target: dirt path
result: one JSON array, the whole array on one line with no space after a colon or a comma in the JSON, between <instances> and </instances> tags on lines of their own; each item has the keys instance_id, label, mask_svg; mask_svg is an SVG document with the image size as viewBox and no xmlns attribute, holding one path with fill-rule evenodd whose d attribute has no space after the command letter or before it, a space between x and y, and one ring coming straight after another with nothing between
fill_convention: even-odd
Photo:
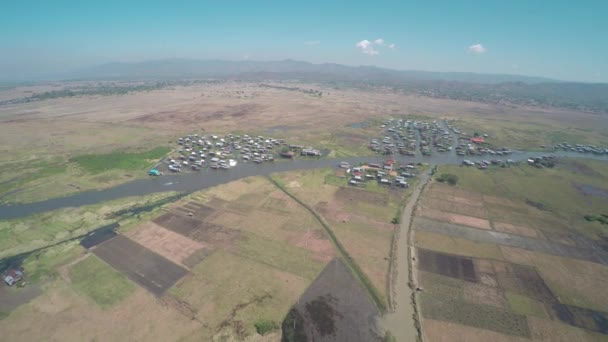
<instances>
[{"instance_id":1,"label":"dirt path","mask_svg":"<svg viewBox=\"0 0 608 342\"><path fill-rule=\"evenodd\" d=\"M413 300L414 290L409 286L410 282L416 284L416 271L412 264L413 249L411 247L411 233L410 229L414 210L419 197L424 187L431 177L430 173L433 167L432 164L428 171L420 176L420 180L409 199L402 213L400 231L397 238L396 247L396 251L397 255L394 264L395 273L391 282L391 289L393 302L391 306L393 310L384 317L381 323L383 328L391 332L399 342L406 341L416 341L420 340L418 330L416 327L418 318Z\"/></svg>"}]
</instances>

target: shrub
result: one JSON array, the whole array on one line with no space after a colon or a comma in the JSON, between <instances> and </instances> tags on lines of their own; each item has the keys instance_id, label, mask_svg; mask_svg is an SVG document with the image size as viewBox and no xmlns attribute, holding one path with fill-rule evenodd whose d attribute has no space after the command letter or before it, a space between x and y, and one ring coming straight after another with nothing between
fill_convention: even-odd
<instances>
[{"instance_id":1,"label":"shrub","mask_svg":"<svg viewBox=\"0 0 608 342\"><path fill-rule=\"evenodd\" d=\"M258 334L263 335L270 333L279 329L279 325L275 322L270 320L260 320L256 322L255 321L254 325Z\"/></svg>"},{"instance_id":2,"label":"shrub","mask_svg":"<svg viewBox=\"0 0 608 342\"><path fill-rule=\"evenodd\" d=\"M390 331L386 331L385 334L384 339L383 337L383 342L396 342L396 338L394 337Z\"/></svg>"},{"instance_id":3,"label":"shrub","mask_svg":"<svg viewBox=\"0 0 608 342\"><path fill-rule=\"evenodd\" d=\"M451 185L456 185L458 181L458 176L457 176L453 174L441 174L437 179L437 181L442 182L446 182Z\"/></svg>"}]
</instances>

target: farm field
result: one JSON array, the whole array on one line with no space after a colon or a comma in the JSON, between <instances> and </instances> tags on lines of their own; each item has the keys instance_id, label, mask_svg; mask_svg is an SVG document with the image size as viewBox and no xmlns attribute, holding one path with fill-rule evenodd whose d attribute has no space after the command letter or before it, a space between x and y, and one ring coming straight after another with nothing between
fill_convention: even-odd
<instances>
[{"instance_id":1,"label":"farm field","mask_svg":"<svg viewBox=\"0 0 608 342\"><path fill-rule=\"evenodd\" d=\"M394 226L391 222L401 208L411 190L416 184L415 178L409 190L403 190L393 189L377 185L376 182L369 182L364 189L348 186L347 179L336 176L336 171L332 169L321 169L319 170L297 171L278 174L273 176L286 190L305 203L323 218L347 252L361 268L386 305L388 284L387 283L394 230Z\"/></svg>"},{"instance_id":2,"label":"farm field","mask_svg":"<svg viewBox=\"0 0 608 342\"><path fill-rule=\"evenodd\" d=\"M212 338L240 338L256 336L255 323L262 320L273 322L278 326L299 297L336 254L323 229L313 216L264 177L253 177L230 183L190 195L150 214L141 215L147 219L119 227L119 234L91 247L91 253L85 254L85 250L74 242L53 247L23 263L32 282L26 289L39 283L44 285L44 291L13 309L0 323L2 327L18 327L35 312L35 316L44 319L45 315L54 315L53 323L68 316L94 317L104 324L112 321L110 315L127 315L137 308L147 308L146 323L137 320L134 327L121 330L129 339L140 340L151 335L137 331L156 323L160 336L171 331L175 335L168 340L188 337L193 340L208 340ZM115 337L113 329L69 330L73 325L61 325L50 330L51 335L72 339L85 334L103 339ZM58 307L56 311L40 310L38 305L48 305L48 301L65 302L66 307ZM27 337L34 339L42 332L34 328ZM34 277L38 268L44 270L45 277ZM277 339L277 332L272 332L264 338ZM156 319L168 320L167 324L156 322ZM18 331L9 329L7 337ZM87 308L88 303L95 303L94 308Z\"/></svg>"},{"instance_id":3,"label":"farm field","mask_svg":"<svg viewBox=\"0 0 608 342\"><path fill-rule=\"evenodd\" d=\"M435 181L428 184L419 202L413 223L416 252L415 279L423 292L417 296L422 318L422 332L429 341L484 341L490 339L500 341L599 341L608 339L608 293L602 284L608 275L608 264L605 232L600 223L587 221L584 216L608 207L608 199L580 191L581 187L602 187L608 167L605 162L560 159L554 168L539 169L524 164L506 168L483 170L453 166L441 166L436 172L456 175L459 181L453 186Z\"/></svg>"}]
</instances>

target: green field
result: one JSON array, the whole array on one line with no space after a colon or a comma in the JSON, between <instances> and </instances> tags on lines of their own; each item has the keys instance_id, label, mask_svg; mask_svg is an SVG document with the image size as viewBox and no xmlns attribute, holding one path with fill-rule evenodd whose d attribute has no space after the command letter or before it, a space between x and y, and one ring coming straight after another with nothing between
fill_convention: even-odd
<instances>
[{"instance_id":1,"label":"green field","mask_svg":"<svg viewBox=\"0 0 608 342\"><path fill-rule=\"evenodd\" d=\"M571 144L588 144L605 145L608 132L607 126L597 126L577 127L553 120L541 119L541 118L530 120L510 120L507 118L491 118L487 119L483 118L468 117L466 118L460 118L452 123L462 131L470 135L476 132L480 134L487 134L490 136L485 140L488 144L499 147L519 148L537 150L541 150L541 146L551 147L558 143L567 142Z\"/></svg>"},{"instance_id":2,"label":"green field","mask_svg":"<svg viewBox=\"0 0 608 342\"><path fill-rule=\"evenodd\" d=\"M106 171L115 169L128 170L144 170L156 162L171 150L167 147L158 147L151 150L143 152L128 152L116 151L106 154L95 154L83 155L72 158L71 160L90 173L100 173Z\"/></svg>"},{"instance_id":3,"label":"green field","mask_svg":"<svg viewBox=\"0 0 608 342\"><path fill-rule=\"evenodd\" d=\"M114 152L103 154L87 154L75 156L69 159L65 156L45 157L37 158L25 161L13 162L0 165L0 202L9 203L27 203L65 195L81 191L93 189L99 189L116 185L133 179L146 177L148 168L152 166L171 150L167 147L158 147L151 150L140 152Z\"/></svg>"},{"instance_id":4,"label":"green field","mask_svg":"<svg viewBox=\"0 0 608 342\"><path fill-rule=\"evenodd\" d=\"M72 208L61 209L16 219L0 221L0 257L7 257L45 247L83 235L95 229L114 222L121 221L128 227L136 222L140 222L159 209L153 205L162 202L162 200L175 194L168 192L139 197L129 197L97 204ZM129 209L150 205L149 212L143 212L138 215L131 215Z\"/></svg>"},{"instance_id":5,"label":"green field","mask_svg":"<svg viewBox=\"0 0 608 342\"><path fill-rule=\"evenodd\" d=\"M79 292L87 296L103 308L107 308L121 301L129 296L135 289L135 285L128 280L125 276L118 272L95 256L91 255L84 260L79 262L71 268L69 275L72 281L72 286Z\"/></svg>"},{"instance_id":6,"label":"green field","mask_svg":"<svg viewBox=\"0 0 608 342\"><path fill-rule=\"evenodd\" d=\"M549 318L547 312L545 311L541 302L535 300L525 296L509 292L506 292L506 297L512 310L517 313L544 318Z\"/></svg>"},{"instance_id":7,"label":"green field","mask_svg":"<svg viewBox=\"0 0 608 342\"><path fill-rule=\"evenodd\" d=\"M589 196L579 190L579 186L588 186L606 190L606 179L608 179L608 162L594 160L572 159L560 159L554 168L546 168L540 169L523 163L507 168L491 168L484 170L453 165L439 167L440 172L456 174L460 179L456 187L474 191L482 194L506 198L521 203L528 203L526 213L522 216L520 221L533 227L550 231L555 230L561 226L565 228L574 228L583 233L588 233L592 235L606 233L599 223L585 220L584 215L602 213L608 206L608 198L599 196ZM506 208L489 211L491 220L499 215L517 219L516 209Z\"/></svg>"}]
</instances>

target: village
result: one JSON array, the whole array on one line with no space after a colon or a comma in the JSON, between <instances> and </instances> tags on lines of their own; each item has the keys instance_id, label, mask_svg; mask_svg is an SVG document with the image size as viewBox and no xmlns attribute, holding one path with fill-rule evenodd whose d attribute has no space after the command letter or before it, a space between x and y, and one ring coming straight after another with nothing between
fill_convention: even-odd
<instances>
[{"instance_id":1,"label":"village","mask_svg":"<svg viewBox=\"0 0 608 342\"><path fill-rule=\"evenodd\" d=\"M272 162L278 157L289 159L293 159L299 156L306 157L322 157L322 151L309 146L295 145L290 145L283 139L276 139L272 137L240 135L230 133L225 135L205 134L207 135L191 134L177 139L178 147L169 155L160 160L158 164L147 173L151 176L160 176L166 171L174 172L193 171L199 171L205 169L228 169L236 167L239 161L257 163Z\"/></svg>"},{"instance_id":2,"label":"village","mask_svg":"<svg viewBox=\"0 0 608 342\"><path fill-rule=\"evenodd\" d=\"M375 182L380 185L395 188L409 188L409 184L407 180L417 176L418 165L414 163L409 163L400 165L393 158L385 161L382 165L374 163L363 164L352 168L348 162L340 162L337 168L342 169L335 174L348 180L348 185L358 187L366 187L369 182Z\"/></svg>"},{"instance_id":3,"label":"village","mask_svg":"<svg viewBox=\"0 0 608 342\"><path fill-rule=\"evenodd\" d=\"M470 135L461 131L447 120L435 120L431 122L399 119L391 119L383 122L382 126L384 137L372 139L368 145L369 149L379 154L386 155L400 154L407 156L416 156L418 153L423 156L430 156L435 152L442 153L453 152L460 156L473 155L495 155L499 156L511 154L511 150L505 147L496 148L489 145L485 140L489 134L476 134Z\"/></svg>"}]
</instances>

